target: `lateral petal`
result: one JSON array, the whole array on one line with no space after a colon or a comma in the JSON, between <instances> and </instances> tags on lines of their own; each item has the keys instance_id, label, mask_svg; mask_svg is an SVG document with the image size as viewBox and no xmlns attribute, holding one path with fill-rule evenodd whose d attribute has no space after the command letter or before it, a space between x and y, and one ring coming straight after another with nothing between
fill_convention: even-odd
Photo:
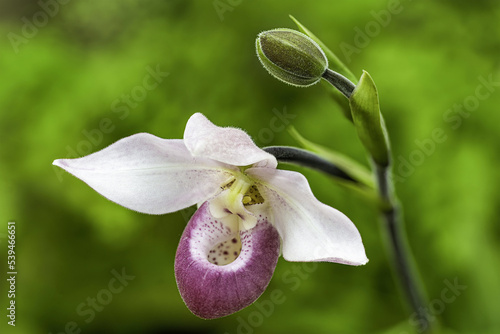
<instances>
[{"instance_id":1,"label":"lateral petal","mask_svg":"<svg viewBox=\"0 0 500 334\"><path fill-rule=\"evenodd\" d=\"M334 262L352 265L361 265L368 262L359 232L353 223L341 212L318 201L314 196L305 177L297 172L264 168L251 168L246 170L247 174L255 178L260 192L271 207L272 219L283 241L283 257L289 261L321 261Z\"/></svg>"},{"instance_id":2,"label":"lateral petal","mask_svg":"<svg viewBox=\"0 0 500 334\"><path fill-rule=\"evenodd\" d=\"M254 164L263 167L276 168L277 164L275 157L256 146L248 134L240 129L228 127L227 128L219 127L210 122L205 116L200 113L196 113L188 120L184 134L184 140L187 147L193 156L208 158L228 164L236 166L246 166Z\"/></svg>"},{"instance_id":3,"label":"lateral petal","mask_svg":"<svg viewBox=\"0 0 500 334\"><path fill-rule=\"evenodd\" d=\"M280 247L280 238L278 232L268 221L267 217L260 215L257 225L253 228L242 232L238 232L237 215L231 215L222 219L217 219L211 216L207 201L194 214L184 231L176 253L175 266L175 276L180 293L187 307L197 316L206 319L220 318L236 312L253 303L265 290L272 276L279 257ZM241 250L237 256L238 248L234 247L241 245Z\"/></svg>"},{"instance_id":4,"label":"lateral petal","mask_svg":"<svg viewBox=\"0 0 500 334\"><path fill-rule=\"evenodd\" d=\"M102 150L84 157L75 159L63 159L55 160L53 164L62 168L79 178L106 198L127 208L144 213L153 214L162 214L176 211L203 201L211 197L220 190L220 186L228 182L232 177L231 171L234 167L204 158L196 158L192 156L185 146L182 140L172 140L164 139L145 133L140 133L122 139Z\"/></svg>"}]
</instances>

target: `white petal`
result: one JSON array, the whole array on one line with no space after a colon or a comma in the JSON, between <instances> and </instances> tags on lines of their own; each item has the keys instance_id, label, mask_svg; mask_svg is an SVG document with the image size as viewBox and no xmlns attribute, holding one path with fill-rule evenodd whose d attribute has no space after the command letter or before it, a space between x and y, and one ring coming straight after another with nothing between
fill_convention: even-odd
<instances>
[{"instance_id":1,"label":"white petal","mask_svg":"<svg viewBox=\"0 0 500 334\"><path fill-rule=\"evenodd\" d=\"M335 262L353 265L361 265L368 262L359 232L353 223L341 212L318 201L314 196L305 177L301 174L296 172L263 168L251 168L246 170L247 174L256 178L259 190L270 206L272 214L272 219L283 241L283 257L289 261L322 261Z\"/></svg>"},{"instance_id":2,"label":"white petal","mask_svg":"<svg viewBox=\"0 0 500 334\"><path fill-rule=\"evenodd\" d=\"M219 127L210 122L205 116L200 113L196 113L188 120L184 134L184 140L185 144L193 156L208 158L232 165L237 166L246 166L254 164L263 167L276 168L277 164L275 157L259 148L255 144L247 133L240 129L234 128L225 128Z\"/></svg>"},{"instance_id":3,"label":"white petal","mask_svg":"<svg viewBox=\"0 0 500 334\"><path fill-rule=\"evenodd\" d=\"M162 214L179 210L210 198L220 191L220 186L225 184L232 178L231 167L208 159L192 157L182 140L172 140L162 139L146 133L140 133L120 140L100 151L78 159L57 159L53 164L62 168L85 182L95 190L107 198L127 208L149 214Z\"/></svg>"}]
</instances>

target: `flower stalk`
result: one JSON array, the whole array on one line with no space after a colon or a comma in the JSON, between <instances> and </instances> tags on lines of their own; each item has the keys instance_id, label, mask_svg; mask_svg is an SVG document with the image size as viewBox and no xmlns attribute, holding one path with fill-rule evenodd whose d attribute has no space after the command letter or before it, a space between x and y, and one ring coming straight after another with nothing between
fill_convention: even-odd
<instances>
[{"instance_id":1,"label":"flower stalk","mask_svg":"<svg viewBox=\"0 0 500 334\"><path fill-rule=\"evenodd\" d=\"M385 235L386 245L388 251L392 259L394 271L399 282L403 294L409 305L417 316L423 330L422 333L430 333L431 329L429 316L425 311L427 303L425 293L410 249L408 244L401 212L401 207L393 189L390 166L380 166L375 164L374 168L376 176L377 190L383 204L380 208L382 219L382 231Z\"/></svg>"},{"instance_id":2,"label":"flower stalk","mask_svg":"<svg viewBox=\"0 0 500 334\"><path fill-rule=\"evenodd\" d=\"M294 39L302 42L294 44L294 51L304 59L310 60L311 64L316 64L315 69L319 69L330 61L336 71L326 68L321 76L349 100L349 106L345 111L346 117L351 120L363 145L370 157L373 173L376 180L375 185L380 212L383 219L382 228L384 232L388 250L391 254L393 265L405 298L418 318L424 332L429 333L431 329L429 316L425 311L427 303L423 287L420 283L418 272L408 245L401 214L401 208L395 194L392 179L390 143L387 130L380 109L377 87L371 77L365 70L358 82L349 70L318 38L292 17L299 28L305 35L301 37L294 33ZM288 149L272 147L265 149L280 161L290 162L322 171L341 179L349 180L342 175L349 175L348 171L339 170L337 166L326 160L318 160L315 155L308 155L301 152ZM287 73L307 73L309 78L317 79L317 72L307 71L311 66L305 68L302 61L288 62ZM287 51L288 43L288 36L284 36L273 43L273 48ZM291 84L305 87L308 85L298 85L287 78L275 76L281 80ZM320 54L327 54L327 61L315 55ZM287 58L287 52L280 52L280 57ZM284 62L282 58L274 57L279 61ZM315 43L311 45L309 38ZM270 56L271 62L274 58Z\"/></svg>"},{"instance_id":3,"label":"flower stalk","mask_svg":"<svg viewBox=\"0 0 500 334\"><path fill-rule=\"evenodd\" d=\"M326 69L322 76L325 80L331 84L342 93L345 97L349 99L354 90L356 86L348 79L342 75L330 69Z\"/></svg>"},{"instance_id":4,"label":"flower stalk","mask_svg":"<svg viewBox=\"0 0 500 334\"><path fill-rule=\"evenodd\" d=\"M279 162L295 164L314 169L325 173L334 177L358 184L359 182L348 174L344 170L325 159L309 151L293 147L281 146L272 146L263 148L263 150L275 156Z\"/></svg>"}]
</instances>

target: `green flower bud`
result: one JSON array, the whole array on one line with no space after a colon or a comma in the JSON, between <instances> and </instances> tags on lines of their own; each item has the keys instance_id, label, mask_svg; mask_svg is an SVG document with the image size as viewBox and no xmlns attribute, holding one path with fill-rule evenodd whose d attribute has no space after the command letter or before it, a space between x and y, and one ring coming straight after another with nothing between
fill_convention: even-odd
<instances>
[{"instance_id":1,"label":"green flower bud","mask_svg":"<svg viewBox=\"0 0 500 334\"><path fill-rule=\"evenodd\" d=\"M257 54L259 59L264 67L271 75L284 82L294 86L305 87L315 84L321 79L328 67L328 62L327 58L322 50L315 41L306 35L297 31L290 29L275 29L260 33L256 41Z\"/></svg>"}]
</instances>

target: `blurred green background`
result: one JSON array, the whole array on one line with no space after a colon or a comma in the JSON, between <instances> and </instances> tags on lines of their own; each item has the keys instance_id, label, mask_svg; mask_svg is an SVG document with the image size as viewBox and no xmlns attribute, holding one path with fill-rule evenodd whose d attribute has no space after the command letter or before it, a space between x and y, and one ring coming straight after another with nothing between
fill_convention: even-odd
<instances>
[{"instance_id":1,"label":"blurred green background","mask_svg":"<svg viewBox=\"0 0 500 334\"><path fill-rule=\"evenodd\" d=\"M280 259L272 282L257 304L224 319L206 321L194 317L184 305L176 289L173 266L177 242L193 209L162 216L149 216L129 211L103 198L78 179L51 166L53 159L87 155L133 133L148 132L164 138L181 138L188 116L200 111L217 125L243 127L260 146L296 144L285 130L270 130L274 117L285 112L290 116L278 124L294 125L306 138L347 154L367 164L365 155L352 127L320 84L304 90L288 86L271 77L259 64L253 45L259 31L280 27L296 28L287 15L292 14L325 42L358 75L367 69L378 85L382 110L392 139L398 193L405 208L407 232L429 296L429 311L435 323L458 333L500 333L500 192L499 188L500 140L500 64L500 4L495 1L308 1L219 0L213 1L47 1L5 0L0 3L0 165L1 323L2 333L390 333L399 334L422 331L400 299L386 255L375 208L319 173L303 170L317 198L347 214L360 230L370 262L361 268L334 264L296 264ZM16 221L17 240L16 327L7 326L7 221ZM120 292L108 294L112 271L134 276ZM285 299L262 312L274 291L281 291ZM87 304L93 297L101 300L95 311ZM453 292L448 287L456 282L467 288ZM147 76L156 71L156 84Z\"/></svg>"}]
</instances>

